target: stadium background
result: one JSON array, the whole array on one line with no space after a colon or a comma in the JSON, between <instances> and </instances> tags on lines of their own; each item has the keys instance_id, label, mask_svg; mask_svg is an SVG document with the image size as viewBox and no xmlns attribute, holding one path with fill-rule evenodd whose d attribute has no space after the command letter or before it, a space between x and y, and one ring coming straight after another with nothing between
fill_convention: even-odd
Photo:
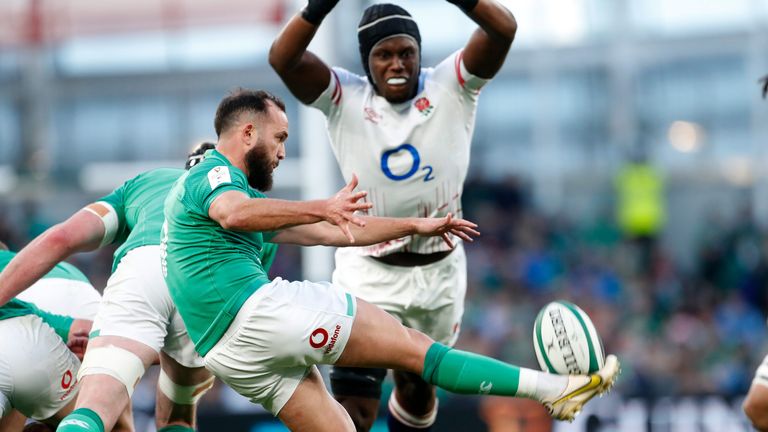
<instances>
[{"instance_id":1,"label":"stadium background","mask_svg":"<svg viewBox=\"0 0 768 432\"><path fill-rule=\"evenodd\" d=\"M552 298L569 298L592 316L608 351L617 353L624 363L617 389L571 425L558 425L556 431L732 431L749 430L739 406L758 363L768 351L765 322L768 294L768 101L760 100L758 78L768 72L768 0L504 0L519 22L519 32L503 69L482 94L464 199L465 216L479 223L484 236L468 247L469 293L459 346L536 368L531 341L532 322L538 309ZM157 166L181 166L186 151L200 140L214 140L212 117L219 99L234 86L265 88L285 98L291 125L287 161L277 170L275 197L315 198L329 195L342 183L327 144L321 115L299 106L267 64L266 53L281 24L302 5L289 0L145 0L94 2L83 0L3 0L0 4L0 238L16 250L45 229L138 172ZM537 408L522 401L443 396L437 431L548 431L551 427ZM423 65L432 65L463 45L475 26L455 7L441 0L395 1L413 13L423 31ZM236 430L263 432L284 430L225 387L219 386L204 399L200 409L201 431ZM342 0L311 47L329 62L361 72L354 29L366 0ZM333 265L329 249L282 247L272 272L288 278L328 279ZM150 373L134 396L137 431L151 431L155 372ZM107 250L72 259L100 289L105 285L113 251Z\"/></svg>"}]
</instances>

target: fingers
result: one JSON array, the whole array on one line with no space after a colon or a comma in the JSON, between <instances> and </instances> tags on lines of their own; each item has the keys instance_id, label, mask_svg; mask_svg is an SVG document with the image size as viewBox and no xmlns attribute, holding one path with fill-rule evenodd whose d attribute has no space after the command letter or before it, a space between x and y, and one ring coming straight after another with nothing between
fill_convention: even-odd
<instances>
[{"instance_id":1,"label":"fingers","mask_svg":"<svg viewBox=\"0 0 768 432\"><path fill-rule=\"evenodd\" d=\"M367 225L366 224L365 220L352 214L349 216L345 216L345 219L350 223L352 223L362 228L363 228Z\"/></svg>"},{"instance_id":2,"label":"fingers","mask_svg":"<svg viewBox=\"0 0 768 432\"><path fill-rule=\"evenodd\" d=\"M338 225L339 228L345 236L348 239L350 243L355 243L355 239L349 227L349 223L343 223Z\"/></svg>"},{"instance_id":3,"label":"fingers","mask_svg":"<svg viewBox=\"0 0 768 432\"><path fill-rule=\"evenodd\" d=\"M354 190L358 185L358 177L354 173L349 183L345 186L344 190L350 191Z\"/></svg>"},{"instance_id":4,"label":"fingers","mask_svg":"<svg viewBox=\"0 0 768 432\"><path fill-rule=\"evenodd\" d=\"M451 230L451 234L452 234L460 238L465 241L469 242L473 242L474 240L475 239L464 232L459 230Z\"/></svg>"},{"instance_id":5,"label":"fingers","mask_svg":"<svg viewBox=\"0 0 768 432\"><path fill-rule=\"evenodd\" d=\"M446 244L447 244L449 248L453 249L454 248L454 244L447 233L443 233L442 232L441 237Z\"/></svg>"}]
</instances>

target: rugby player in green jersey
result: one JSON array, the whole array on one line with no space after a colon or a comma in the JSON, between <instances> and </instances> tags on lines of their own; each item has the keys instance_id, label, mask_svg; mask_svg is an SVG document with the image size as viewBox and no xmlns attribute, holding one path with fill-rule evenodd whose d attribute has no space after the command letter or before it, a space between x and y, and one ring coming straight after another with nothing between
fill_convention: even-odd
<instances>
[{"instance_id":1,"label":"rugby player in green jersey","mask_svg":"<svg viewBox=\"0 0 768 432\"><path fill-rule=\"evenodd\" d=\"M147 367L159 360L161 365L156 408L156 423L159 431L175 431L194 430L196 401L213 385L213 376L203 368L202 359L196 354L182 321L171 300L160 270L160 231L163 221L163 203L168 190L185 170L168 168L148 171L129 180L106 196L80 210L64 222L49 229L23 249L0 276L0 304L4 303L36 281L58 262L77 252L93 250L110 243L122 244L115 253L112 274L104 291L104 300L99 307L87 352L78 376L82 382L76 410L60 423L58 431L83 430L99 431L112 430L122 413L130 416L130 396ZM190 156L187 167L201 160L201 155L214 144L202 144Z\"/></svg>"},{"instance_id":2,"label":"rugby player in green jersey","mask_svg":"<svg viewBox=\"0 0 768 432\"><path fill-rule=\"evenodd\" d=\"M50 308L43 309L32 303L15 298L0 307L0 432L21 432L28 417L55 427L74 408L74 400L79 388L75 377L87 342L87 335L92 323L91 319L73 318ZM87 279L71 265L58 265L44 276L44 282L33 285L33 289L45 292L56 298L56 288L66 290L70 281L86 284ZM4 244L0 241L0 272L16 254L7 250ZM80 290L70 302L89 305L90 294L83 296ZM96 293L88 283L88 288Z\"/></svg>"},{"instance_id":3,"label":"rugby player in green jersey","mask_svg":"<svg viewBox=\"0 0 768 432\"><path fill-rule=\"evenodd\" d=\"M215 150L177 181L166 198L162 246L162 267L172 297L207 368L237 392L269 410L293 431L355 431L347 411L327 392L315 364L334 364L342 366L391 368L419 374L426 382L456 393L505 395L532 398L544 403L555 418L572 419L586 401L610 388L619 372L616 356L608 356L605 367L593 375L558 376L513 366L494 359L445 347L418 331L407 328L386 312L328 283L296 282L268 278L262 260L265 242L306 245L357 246L378 243L408 235L440 236L451 246L453 235L470 242L478 233L471 222L446 216L441 218L376 218L356 214L370 208L365 192L355 191L356 176L330 200L290 201L266 198L261 192L271 188L273 171L284 157L289 123L281 100L266 92L241 89L224 98L218 107L214 124L219 139Z\"/></svg>"}]
</instances>

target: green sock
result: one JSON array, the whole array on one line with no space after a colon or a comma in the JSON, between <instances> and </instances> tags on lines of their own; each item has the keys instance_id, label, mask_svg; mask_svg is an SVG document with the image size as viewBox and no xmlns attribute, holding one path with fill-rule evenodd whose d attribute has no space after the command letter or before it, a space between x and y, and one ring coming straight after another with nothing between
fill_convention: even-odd
<instances>
[{"instance_id":1,"label":"green sock","mask_svg":"<svg viewBox=\"0 0 768 432\"><path fill-rule=\"evenodd\" d=\"M80 432L84 431L95 432L105 432L103 422L97 413L87 408L80 408L75 410L64 418L59 424L56 430L58 432Z\"/></svg>"},{"instance_id":2,"label":"green sock","mask_svg":"<svg viewBox=\"0 0 768 432\"><path fill-rule=\"evenodd\" d=\"M520 368L491 358L468 352L453 349L435 342L429 349L426 356L422 377L428 382L451 392L462 394L488 394L510 396L516 396L519 386Z\"/></svg>"},{"instance_id":3,"label":"green sock","mask_svg":"<svg viewBox=\"0 0 768 432\"><path fill-rule=\"evenodd\" d=\"M194 429L179 425L170 425L164 427L157 430L157 432L193 432L196 430Z\"/></svg>"}]
</instances>

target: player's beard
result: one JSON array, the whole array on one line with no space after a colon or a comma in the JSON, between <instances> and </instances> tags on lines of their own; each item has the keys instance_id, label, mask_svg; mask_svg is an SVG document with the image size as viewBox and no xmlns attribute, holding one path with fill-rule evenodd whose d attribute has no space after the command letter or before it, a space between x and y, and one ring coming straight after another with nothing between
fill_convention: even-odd
<instances>
[{"instance_id":1,"label":"player's beard","mask_svg":"<svg viewBox=\"0 0 768 432\"><path fill-rule=\"evenodd\" d=\"M267 152L265 145L260 139L255 146L245 154L245 161L248 171L247 177L249 185L253 188L263 192L271 190L273 182L273 165Z\"/></svg>"}]
</instances>

